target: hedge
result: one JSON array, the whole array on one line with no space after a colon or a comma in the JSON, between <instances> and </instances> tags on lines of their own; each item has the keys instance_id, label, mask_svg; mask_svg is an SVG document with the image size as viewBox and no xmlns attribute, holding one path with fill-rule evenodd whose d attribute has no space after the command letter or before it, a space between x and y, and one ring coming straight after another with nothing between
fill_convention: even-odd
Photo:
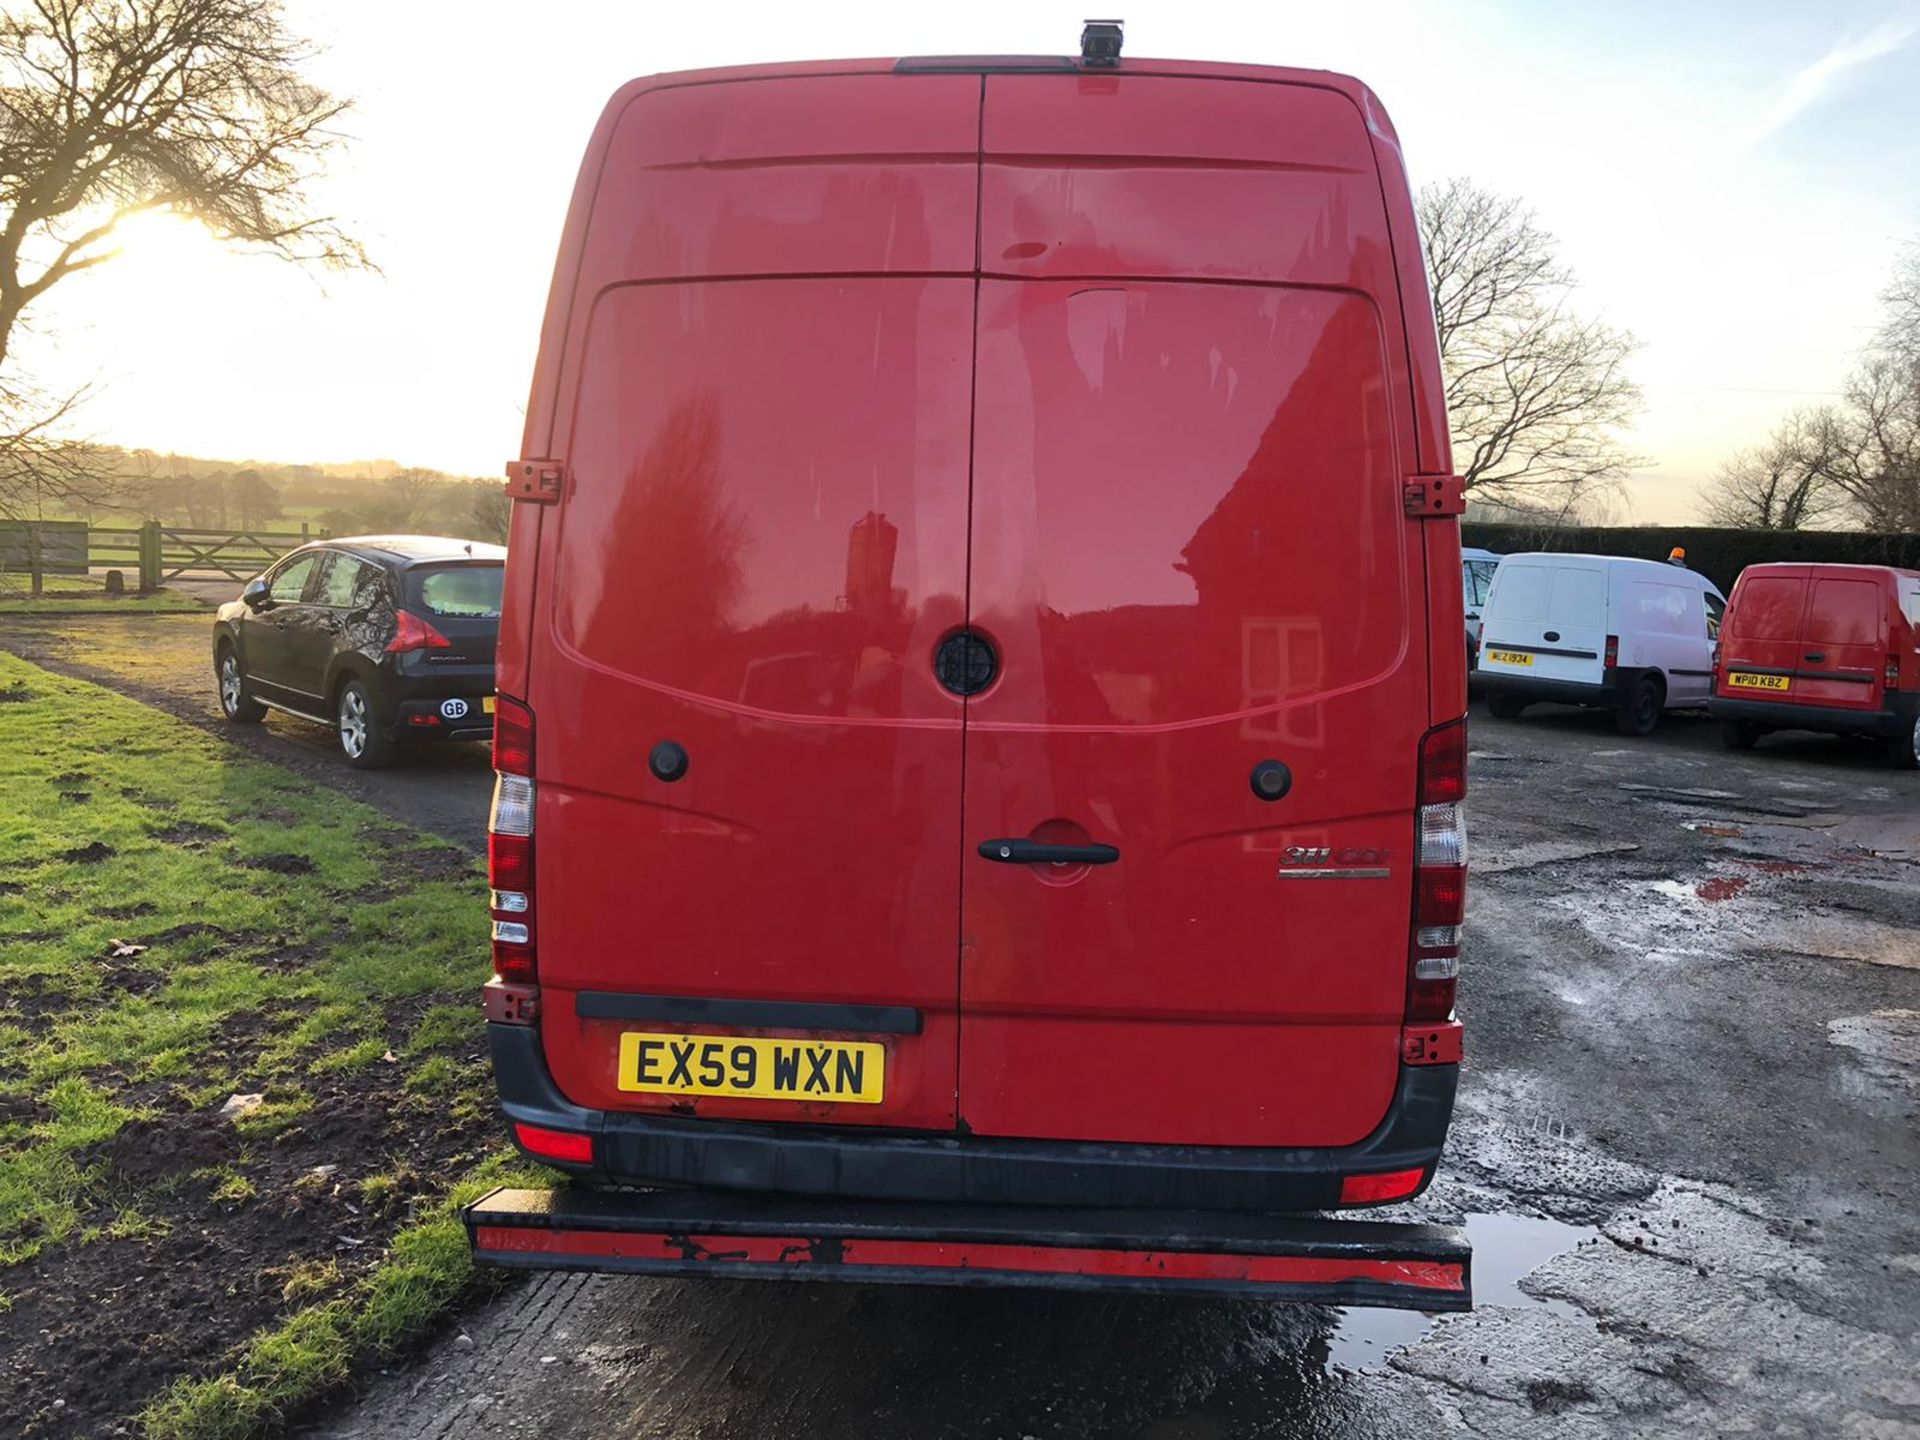
<instances>
[{"instance_id":1,"label":"hedge","mask_svg":"<svg viewBox=\"0 0 1920 1440\"><path fill-rule=\"evenodd\" d=\"M1920 571L1920 534L1904 534L1811 530L1775 531L1688 527L1557 527L1467 522L1462 528L1463 543L1503 554L1534 550L1572 551L1665 560L1674 546L1684 547L1689 567L1706 575L1725 593L1746 565L1768 562L1815 562L1893 565Z\"/></svg>"}]
</instances>

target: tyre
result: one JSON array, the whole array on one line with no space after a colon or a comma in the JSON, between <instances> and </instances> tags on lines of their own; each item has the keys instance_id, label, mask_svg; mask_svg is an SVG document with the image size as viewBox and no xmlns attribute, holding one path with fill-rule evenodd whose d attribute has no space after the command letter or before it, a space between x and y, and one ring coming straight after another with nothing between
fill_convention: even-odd
<instances>
[{"instance_id":1,"label":"tyre","mask_svg":"<svg viewBox=\"0 0 1920 1440\"><path fill-rule=\"evenodd\" d=\"M1888 743L1888 759L1893 768L1905 770L1920 769L1920 718L1916 718L1912 731L1904 736L1893 738Z\"/></svg>"},{"instance_id":2,"label":"tyre","mask_svg":"<svg viewBox=\"0 0 1920 1440\"><path fill-rule=\"evenodd\" d=\"M1721 740L1724 747L1730 750L1750 750L1754 748L1762 732L1759 727L1748 722L1723 719L1720 723Z\"/></svg>"},{"instance_id":3,"label":"tyre","mask_svg":"<svg viewBox=\"0 0 1920 1440\"><path fill-rule=\"evenodd\" d=\"M1526 708L1526 702L1514 696L1497 692L1488 694L1487 703L1490 714L1496 718L1511 720L1520 718Z\"/></svg>"},{"instance_id":4,"label":"tyre","mask_svg":"<svg viewBox=\"0 0 1920 1440\"><path fill-rule=\"evenodd\" d=\"M1650 734L1659 723L1664 703L1664 687L1658 676L1649 674L1635 680L1622 698L1615 712L1616 729L1621 735L1638 737Z\"/></svg>"},{"instance_id":5,"label":"tyre","mask_svg":"<svg viewBox=\"0 0 1920 1440\"><path fill-rule=\"evenodd\" d=\"M337 731L343 755L355 768L378 769L391 764L395 756L396 742L379 720L371 694L360 680L351 679L340 689L336 704Z\"/></svg>"},{"instance_id":6,"label":"tyre","mask_svg":"<svg viewBox=\"0 0 1920 1440\"><path fill-rule=\"evenodd\" d=\"M251 697L247 689L245 676L234 648L231 644L224 644L219 649L216 660L216 678L222 711L229 721L246 724L260 723L266 713L266 707Z\"/></svg>"}]
</instances>

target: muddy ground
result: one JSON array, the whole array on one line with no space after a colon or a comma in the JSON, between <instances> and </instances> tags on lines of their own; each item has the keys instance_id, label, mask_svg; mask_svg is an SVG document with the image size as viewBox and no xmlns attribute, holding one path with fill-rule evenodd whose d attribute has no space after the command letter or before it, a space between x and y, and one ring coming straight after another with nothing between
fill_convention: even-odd
<instances>
[{"instance_id":1,"label":"muddy ground","mask_svg":"<svg viewBox=\"0 0 1920 1440\"><path fill-rule=\"evenodd\" d=\"M1677 717L1650 741L1621 741L1602 717L1549 708L1508 724L1475 713L1472 814L1477 871L1462 999L1469 1053L1455 1135L1438 1185L1407 1213L1467 1223L1476 1243L1476 1312L1449 1318L1175 1299L550 1276L522 1285L452 1329L436 1347L309 1429L338 1437L579 1436L1135 1436L1147 1440L1426 1434L1920 1436L1920 1125L1920 777L1884 770L1867 747L1776 737L1752 755L1725 755L1706 720Z\"/></svg>"},{"instance_id":2,"label":"muddy ground","mask_svg":"<svg viewBox=\"0 0 1920 1440\"><path fill-rule=\"evenodd\" d=\"M1403 1214L1466 1222L1476 1242L1474 1314L1445 1317L1175 1299L550 1276L519 1285L305 1428L339 1437L580 1436L1132 1436L1160 1440L1242 1437L1768 1435L1920 1438L1920 777L1883 769L1871 749L1813 738L1772 737L1754 755L1723 754L1707 721L1675 716L1649 741L1619 740L1602 717L1549 708L1503 723L1475 709L1472 812L1475 874L1461 1002L1469 1048L1454 1136L1436 1187ZM240 740L425 827L473 843L485 815L486 759L433 758L429 768L364 778L343 769L298 722L274 721ZM218 726L203 660L181 643L177 679L143 673L135 693ZM14 628L0 642L81 666L71 642Z\"/></svg>"}]
</instances>

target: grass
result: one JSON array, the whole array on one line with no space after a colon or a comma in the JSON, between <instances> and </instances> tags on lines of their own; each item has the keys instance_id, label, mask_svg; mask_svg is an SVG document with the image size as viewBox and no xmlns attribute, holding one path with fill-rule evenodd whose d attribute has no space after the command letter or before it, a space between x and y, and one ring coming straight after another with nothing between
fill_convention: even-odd
<instances>
[{"instance_id":1,"label":"grass","mask_svg":"<svg viewBox=\"0 0 1920 1440\"><path fill-rule=\"evenodd\" d=\"M362 1084L391 1118L427 1110L469 1162L431 1173L378 1158L378 1135L342 1139L362 1204L373 1215L411 1215L381 1253L349 1257L356 1269L298 1268L280 1288L292 1310L247 1343L226 1374L184 1379L151 1404L141 1420L150 1435L180 1439L250 1435L342 1381L363 1355L384 1354L420 1333L474 1281L454 1206L503 1172L483 1067L466 1060L483 1042L476 993L488 970L483 880L477 860L448 865L447 847L139 703L0 653L0 1031L0 1290L17 1301L31 1290L4 1273L37 1256L39 1272L85 1244L158 1242L170 1228L216 1230L234 1211L271 1203L268 1160L315 1118L314 1086ZM128 1182L101 1153L129 1123L161 1121L235 1129L232 1158L156 1190ZM262 1095L259 1107L229 1123L213 1113L235 1092Z\"/></svg>"},{"instance_id":2,"label":"grass","mask_svg":"<svg viewBox=\"0 0 1920 1440\"><path fill-rule=\"evenodd\" d=\"M46 576L41 596L33 596L27 578L16 575L4 575L0 577L0 614L75 616L79 615L182 612L205 612L208 608L203 602L181 592L165 588L143 594L131 592L113 599L105 596L102 580L91 576Z\"/></svg>"}]
</instances>

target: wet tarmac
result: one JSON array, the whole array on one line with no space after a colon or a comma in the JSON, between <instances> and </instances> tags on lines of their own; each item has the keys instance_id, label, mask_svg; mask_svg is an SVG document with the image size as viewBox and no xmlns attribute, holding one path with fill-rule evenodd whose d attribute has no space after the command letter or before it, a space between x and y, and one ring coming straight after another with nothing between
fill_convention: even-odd
<instances>
[{"instance_id":1,"label":"wet tarmac","mask_svg":"<svg viewBox=\"0 0 1920 1440\"><path fill-rule=\"evenodd\" d=\"M1469 1051L1450 1151L1429 1194L1385 1215L1466 1223L1475 1242L1475 1311L1450 1316L1166 1298L543 1275L464 1317L435 1346L306 1427L336 1436L1149 1437L1154 1440L1443 1435L1614 1437L1731 1434L1920 1438L1920 1124L1920 777L1882 770L1869 750L1812 738L1771 737L1756 754L1726 755L1706 721L1674 717L1649 741L1621 742L1603 717L1547 708L1510 723L1475 715L1472 808L1476 869L1461 998Z\"/></svg>"}]
</instances>

